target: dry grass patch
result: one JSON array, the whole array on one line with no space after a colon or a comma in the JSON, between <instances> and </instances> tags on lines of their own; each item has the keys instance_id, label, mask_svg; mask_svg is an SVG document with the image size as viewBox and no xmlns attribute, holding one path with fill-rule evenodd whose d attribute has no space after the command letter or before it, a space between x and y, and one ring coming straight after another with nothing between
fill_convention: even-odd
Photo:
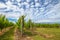
<instances>
[{"instance_id":1,"label":"dry grass patch","mask_svg":"<svg viewBox=\"0 0 60 40\"><path fill-rule=\"evenodd\" d=\"M52 38L56 35L48 34L42 34L43 37L48 38Z\"/></svg>"}]
</instances>

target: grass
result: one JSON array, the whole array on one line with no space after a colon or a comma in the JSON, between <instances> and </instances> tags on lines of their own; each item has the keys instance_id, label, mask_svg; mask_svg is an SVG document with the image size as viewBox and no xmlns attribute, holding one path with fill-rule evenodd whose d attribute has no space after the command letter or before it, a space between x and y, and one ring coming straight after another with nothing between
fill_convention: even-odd
<instances>
[{"instance_id":1,"label":"grass","mask_svg":"<svg viewBox=\"0 0 60 40\"><path fill-rule=\"evenodd\" d=\"M36 28L36 30L34 30L38 33L37 34L32 36L32 35L31 32L25 32L27 36L28 35L29 36L34 40L60 40L60 28ZM13 28L7 32L1 36L0 35L0 40L15 40L13 39L14 35L14 32L15 28ZM50 38L44 37L44 34L51 35L55 35L54 36ZM45 36L46 36L47 35L45 35ZM30 35L31 35L31 36L30 36Z\"/></svg>"},{"instance_id":2,"label":"grass","mask_svg":"<svg viewBox=\"0 0 60 40\"><path fill-rule=\"evenodd\" d=\"M34 40L60 40L60 28L37 28L36 32L38 33L40 33L34 36L33 37ZM54 36L50 38L44 37L44 34L50 35L54 35Z\"/></svg>"},{"instance_id":3,"label":"grass","mask_svg":"<svg viewBox=\"0 0 60 40\"><path fill-rule=\"evenodd\" d=\"M0 40L13 40L14 32L14 26L12 29L8 31L4 34L1 36L0 35Z\"/></svg>"}]
</instances>

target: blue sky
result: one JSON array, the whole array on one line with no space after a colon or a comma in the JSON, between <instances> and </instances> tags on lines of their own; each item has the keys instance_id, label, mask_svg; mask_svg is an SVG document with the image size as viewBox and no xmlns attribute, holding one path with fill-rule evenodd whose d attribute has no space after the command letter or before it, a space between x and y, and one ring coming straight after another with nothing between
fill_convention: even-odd
<instances>
[{"instance_id":1,"label":"blue sky","mask_svg":"<svg viewBox=\"0 0 60 40\"><path fill-rule=\"evenodd\" d=\"M60 22L60 0L0 0L0 14L2 14L6 16L10 21L14 21L18 20L19 17L23 15L26 15L25 19L26 21L30 19L35 22L39 22L37 23L44 22Z\"/></svg>"}]
</instances>

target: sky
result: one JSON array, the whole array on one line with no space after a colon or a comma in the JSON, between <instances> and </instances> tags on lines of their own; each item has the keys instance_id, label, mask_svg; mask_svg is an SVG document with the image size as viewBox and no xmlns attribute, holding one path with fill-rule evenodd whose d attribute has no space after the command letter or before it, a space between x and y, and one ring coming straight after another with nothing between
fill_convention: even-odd
<instances>
[{"instance_id":1,"label":"sky","mask_svg":"<svg viewBox=\"0 0 60 40\"><path fill-rule=\"evenodd\" d=\"M0 0L0 14L2 14L6 16L6 18L7 18L11 21L16 22L19 18L20 17L23 15L27 16L25 18L26 22L27 21L30 19L34 22L38 23L49 22L58 22L59 24L60 20L60 0Z\"/></svg>"}]
</instances>

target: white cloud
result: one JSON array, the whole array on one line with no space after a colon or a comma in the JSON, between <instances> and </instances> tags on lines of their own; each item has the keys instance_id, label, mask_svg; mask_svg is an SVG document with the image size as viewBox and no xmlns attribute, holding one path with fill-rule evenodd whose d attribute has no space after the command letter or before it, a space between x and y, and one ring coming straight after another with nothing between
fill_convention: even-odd
<instances>
[{"instance_id":1,"label":"white cloud","mask_svg":"<svg viewBox=\"0 0 60 40\"><path fill-rule=\"evenodd\" d=\"M32 0L26 0L26 2L30 2Z\"/></svg>"},{"instance_id":2,"label":"white cloud","mask_svg":"<svg viewBox=\"0 0 60 40\"><path fill-rule=\"evenodd\" d=\"M36 6L34 5L29 6L32 8L33 8Z\"/></svg>"},{"instance_id":3,"label":"white cloud","mask_svg":"<svg viewBox=\"0 0 60 40\"><path fill-rule=\"evenodd\" d=\"M26 9L25 14L26 12L26 18L24 19L29 20L29 19L33 20L34 16L33 17L33 12L34 8L29 8L31 9Z\"/></svg>"},{"instance_id":4,"label":"white cloud","mask_svg":"<svg viewBox=\"0 0 60 40\"><path fill-rule=\"evenodd\" d=\"M55 17L55 16L58 17L55 15L60 15L60 3L56 5L52 8L52 9L45 14L46 15L48 15L50 17ZM53 16L51 16L52 14Z\"/></svg>"},{"instance_id":5,"label":"white cloud","mask_svg":"<svg viewBox=\"0 0 60 40\"><path fill-rule=\"evenodd\" d=\"M40 7L41 6L40 3L36 2L35 5L36 7Z\"/></svg>"},{"instance_id":6,"label":"white cloud","mask_svg":"<svg viewBox=\"0 0 60 40\"><path fill-rule=\"evenodd\" d=\"M21 3L18 3L19 7L21 7Z\"/></svg>"},{"instance_id":7,"label":"white cloud","mask_svg":"<svg viewBox=\"0 0 60 40\"><path fill-rule=\"evenodd\" d=\"M20 8L18 6L14 5L13 6L11 1L7 1L9 2L6 2L7 9L9 9L15 11L20 11ZM20 3L19 6L21 6Z\"/></svg>"},{"instance_id":8,"label":"white cloud","mask_svg":"<svg viewBox=\"0 0 60 40\"><path fill-rule=\"evenodd\" d=\"M24 2L25 5L28 5L28 2Z\"/></svg>"},{"instance_id":9,"label":"white cloud","mask_svg":"<svg viewBox=\"0 0 60 40\"><path fill-rule=\"evenodd\" d=\"M45 9L45 7L41 7L40 10L40 12L43 12Z\"/></svg>"},{"instance_id":10,"label":"white cloud","mask_svg":"<svg viewBox=\"0 0 60 40\"><path fill-rule=\"evenodd\" d=\"M6 13L8 14L1 12L0 13L1 14L2 14L6 16L6 18L11 18L18 19L20 16L20 14L18 13L13 12L15 13Z\"/></svg>"},{"instance_id":11,"label":"white cloud","mask_svg":"<svg viewBox=\"0 0 60 40\"><path fill-rule=\"evenodd\" d=\"M38 0L35 0L36 3Z\"/></svg>"},{"instance_id":12,"label":"white cloud","mask_svg":"<svg viewBox=\"0 0 60 40\"><path fill-rule=\"evenodd\" d=\"M7 1L6 4L8 5L12 5L11 1Z\"/></svg>"},{"instance_id":13,"label":"white cloud","mask_svg":"<svg viewBox=\"0 0 60 40\"><path fill-rule=\"evenodd\" d=\"M28 2L24 2L24 4L26 7L27 8L31 7L30 6Z\"/></svg>"},{"instance_id":14,"label":"white cloud","mask_svg":"<svg viewBox=\"0 0 60 40\"><path fill-rule=\"evenodd\" d=\"M58 19L60 19L60 3L58 3L57 5L54 6L50 4L51 6L50 7L51 9L49 9L49 11L45 12L46 14L45 15L41 15L41 14L43 14L42 12L40 12L41 14L37 14L37 16L40 15L39 18L41 18L42 16L45 16L45 17L43 17L43 19L38 19L38 17L37 18L38 20L36 22L58 22L59 20ZM45 18L45 17L47 17ZM49 5L48 6L49 6ZM44 9L44 8L43 8ZM40 10L41 10L41 9ZM43 10L42 10L43 11ZM46 19L47 18L47 19Z\"/></svg>"},{"instance_id":15,"label":"white cloud","mask_svg":"<svg viewBox=\"0 0 60 40\"><path fill-rule=\"evenodd\" d=\"M18 3L22 0L16 0L18 5L20 6L13 5L13 2L9 1L6 2L6 5L2 3L0 3L0 8L2 8L6 7L8 8L4 10L0 10L1 12L0 13L1 14L7 15L6 16L8 19L9 17L18 19L21 15L27 15L25 19L28 20L29 19L36 20L36 22L51 22L53 20L51 19L47 19L50 18L56 18L60 17L60 3L54 6L51 4L50 4L45 8L47 9L46 11L44 6L43 8L40 3L36 2L39 0L35 0L35 5L33 5L34 3L33 1L30 5L29 2L32 0L26 0L26 2ZM13 10L13 12L11 12L5 13L1 11L7 11L9 10ZM21 9L22 5L25 5L27 9L25 11L22 7ZM44 4L46 5L51 2L51 0L49 1L47 0ZM38 7L42 7L40 8L39 9ZM47 13L44 15L42 14ZM38 8L34 8L35 7L36 7ZM55 21L54 19L53 21ZM55 14L56 13L58 14ZM40 21L40 19L41 19L41 20Z\"/></svg>"},{"instance_id":16,"label":"white cloud","mask_svg":"<svg viewBox=\"0 0 60 40\"><path fill-rule=\"evenodd\" d=\"M45 20L38 20L34 22L39 23L40 23L43 22L41 23L46 22L50 22L52 21L47 19Z\"/></svg>"},{"instance_id":17,"label":"white cloud","mask_svg":"<svg viewBox=\"0 0 60 40\"><path fill-rule=\"evenodd\" d=\"M5 8L6 6L4 3L0 3L0 8Z\"/></svg>"},{"instance_id":18,"label":"white cloud","mask_svg":"<svg viewBox=\"0 0 60 40\"><path fill-rule=\"evenodd\" d=\"M17 2L21 2L21 0L16 0Z\"/></svg>"}]
</instances>

